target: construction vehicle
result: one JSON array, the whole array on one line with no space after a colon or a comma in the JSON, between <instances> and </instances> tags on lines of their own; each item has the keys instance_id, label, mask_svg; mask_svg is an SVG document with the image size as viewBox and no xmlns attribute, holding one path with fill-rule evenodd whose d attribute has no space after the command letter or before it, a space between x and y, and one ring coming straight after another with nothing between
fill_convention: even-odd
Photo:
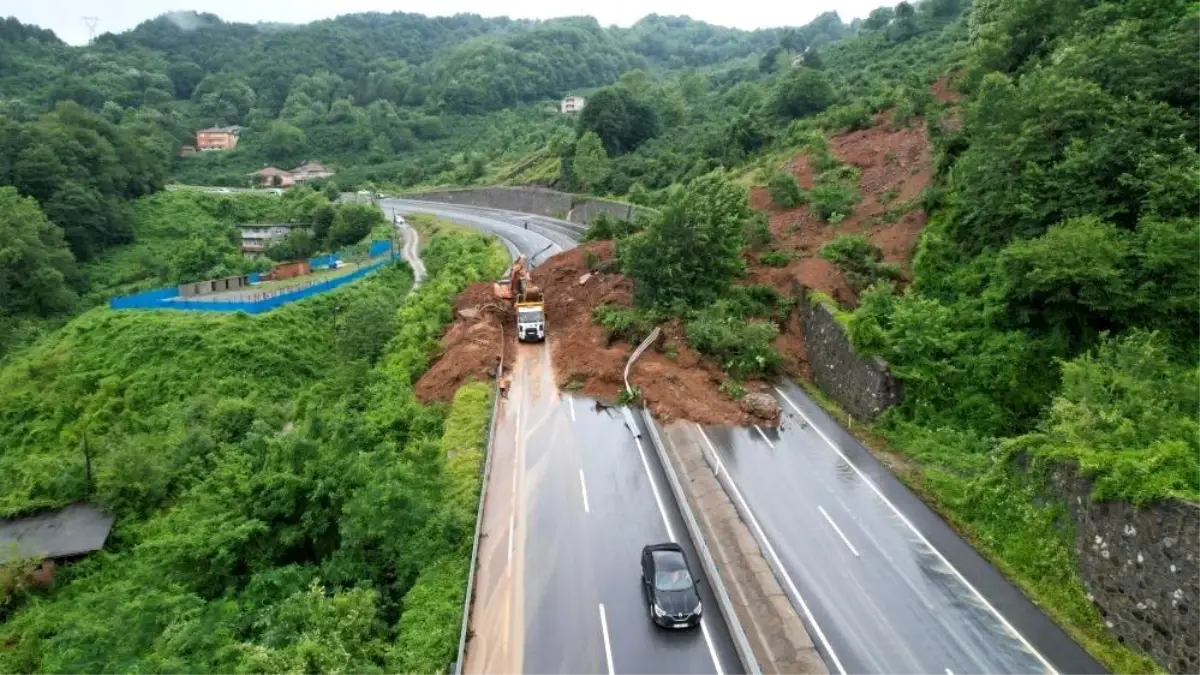
<instances>
[{"instance_id":1,"label":"construction vehicle","mask_svg":"<svg viewBox=\"0 0 1200 675\"><path fill-rule=\"evenodd\" d=\"M497 299L513 302L516 313L517 333L518 340L524 342L545 341L545 309L542 291L532 282L525 255L520 255L510 268L507 278L493 284L493 293Z\"/></svg>"}]
</instances>

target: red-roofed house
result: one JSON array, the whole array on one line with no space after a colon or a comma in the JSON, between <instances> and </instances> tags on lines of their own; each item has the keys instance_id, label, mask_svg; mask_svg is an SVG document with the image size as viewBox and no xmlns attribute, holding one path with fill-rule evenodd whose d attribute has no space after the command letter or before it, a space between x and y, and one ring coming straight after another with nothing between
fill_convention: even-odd
<instances>
[{"instance_id":1,"label":"red-roofed house","mask_svg":"<svg viewBox=\"0 0 1200 675\"><path fill-rule=\"evenodd\" d=\"M273 167L268 167L249 174L255 177L256 182L261 186L266 187L291 187L295 182L295 178L291 172Z\"/></svg>"}]
</instances>

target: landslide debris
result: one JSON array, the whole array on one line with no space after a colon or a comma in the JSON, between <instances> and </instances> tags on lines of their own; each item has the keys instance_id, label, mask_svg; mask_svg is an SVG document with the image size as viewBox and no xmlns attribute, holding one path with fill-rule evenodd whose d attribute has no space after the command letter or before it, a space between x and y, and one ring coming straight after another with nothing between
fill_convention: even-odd
<instances>
[{"instance_id":1,"label":"landslide debris","mask_svg":"<svg viewBox=\"0 0 1200 675\"><path fill-rule=\"evenodd\" d=\"M623 369L634 347L621 339L610 342L603 328L593 320L593 311L602 305L632 307L632 281L612 270L613 250L612 241L587 243L548 259L532 271L533 281L545 291L548 341L553 365L560 388L609 401L614 401L623 388ZM630 373L630 383L638 388L653 413L661 420L682 419L707 424L762 424L770 419L757 418L718 389L726 377L717 365L699 356L687 345L678 321L663 325L663 337L636 362ZM747 390L766 388L760 383L746 383Z\"/></svg>"},{"instance_id":2,"label":"landslide debris","mask_svg":"<svg viewBox=\"0 0 1200 675\"><path fill-rule=\"evenodd\" d=\"M512 340L505 339L503 346L501 326L507 327L512 313L492 297L491 282L480 282L467 287L456 299L454 320L440 341L441 349L433 364L414 386L414 392L422 402L450 402L459 387L471 381L492 380L503 347L505 362L511 362L514 355Z\"/></svg>"}]
</instances>

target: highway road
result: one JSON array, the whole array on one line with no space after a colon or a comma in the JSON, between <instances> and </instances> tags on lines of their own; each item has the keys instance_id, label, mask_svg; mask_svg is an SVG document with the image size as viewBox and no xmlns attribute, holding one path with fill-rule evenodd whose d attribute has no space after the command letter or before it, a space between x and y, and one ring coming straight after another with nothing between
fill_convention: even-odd
<instances>
[{"instance_id":1,"label":"highway road","mask_svg":"<svg viewBox=\"0 0 1200 675\"><path fill-rule=\"evenodd\" d=\"M476 573L476 590L464 673L736 673L742 670L720 611L707 584L699 586L705 614L700 631L669 632L653 627L640 585L640 550L646 544L675 540L683 546L697 576L701 568L677 506L639 419L640 440L631 433L618 409L598 406L594 400L557 391L548 344L519 344L509 396L500 401ZM516 251L530 255L549 246L551 253L574 245L580 226L547 218L449 205L383 199L380 207L400 213L426 212L502 236Z\"/></svg>"},{"instance_id":2,"label":"highway road","mask_svg":"<svg viewBox=\"0 0 1200 675\"><path fill-rule=\"evenodd\" d=\"M972 548L792 382L774 389L786 417L780 429L704 428L704 435L737 489L733 498L748 506L755 522L750 525L764 533L788 578L785 587L834 673L1101 673L1105 670Z\"/></svg>"},{"instance_id":3,"label":"highway road","mask_svg":"<svg viewBox=\"0 0 1200 675\"><path fill-rule=\"evenodd\" d=\"M781 429L703 428L710 447L737 488L733 496L754 516L750 528L759 530L771 545L768 553L787 574L783 584L833 673L1101 673L1105 670L795 385L789 381L774 390L786 416ZM569 672L605 672L604 652L593 636L618 637L632 651L614 658L618 672L686 672L730 660L726 672L736 667L721 622L709 622L712 647L707 663L696 643L687 657L672 653L663 637L626 618L645 606L632 595L620 601L609 593L636 594L636 547L660 535L664 511L674 533L687 538L652 453L638 479L639 450L618 416L583 411L588 404L556 394L557 406L536 433L558 435L533 438L536 450L525 449L519 464L529 481L514 522L527 586L519 601L527 603L515 618L526 633L518 661L470 662L481 653L469 653L468 672L523 672ZM397 208L429 212L511 238L512 246L527 254L550 247L533 262L573 245L580 226L535 216L469 207L403 202ZM598 617L575 608L606 604L607 629ZM484 531L502 541L503 524L486 525ZM553 609L561 597L581 598L568 609ZM613 612L622 612L622 627L614 629ZM561 405L573 406L569 424L563 416ZM620 557L605 554L610 545L624 551ZM583 473L576 491L571 479L581 469ZM590 509L582 509L585 480ZM551 392L553 379L538 386ZM705 597L706 612L716 607Z\"/></svg>"}]
</instances>

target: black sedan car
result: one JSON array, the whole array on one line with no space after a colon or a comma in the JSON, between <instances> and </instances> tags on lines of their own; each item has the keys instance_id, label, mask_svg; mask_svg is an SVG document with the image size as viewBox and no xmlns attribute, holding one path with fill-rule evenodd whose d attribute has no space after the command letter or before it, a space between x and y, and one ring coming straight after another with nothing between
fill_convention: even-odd
<instances>
[{"instance_id":1,"label":"black sedan car","mask_svg":"<svg viewBox=\"0 0 1200 675\"><path fill-rule=\"evenodd\" d=\"M652 621L660 627L681 629L695 627L700 624L702 608L699 594L682 548L676 542L644 546L642 553L642 581Z\"/></svg>"}]
</instances>

